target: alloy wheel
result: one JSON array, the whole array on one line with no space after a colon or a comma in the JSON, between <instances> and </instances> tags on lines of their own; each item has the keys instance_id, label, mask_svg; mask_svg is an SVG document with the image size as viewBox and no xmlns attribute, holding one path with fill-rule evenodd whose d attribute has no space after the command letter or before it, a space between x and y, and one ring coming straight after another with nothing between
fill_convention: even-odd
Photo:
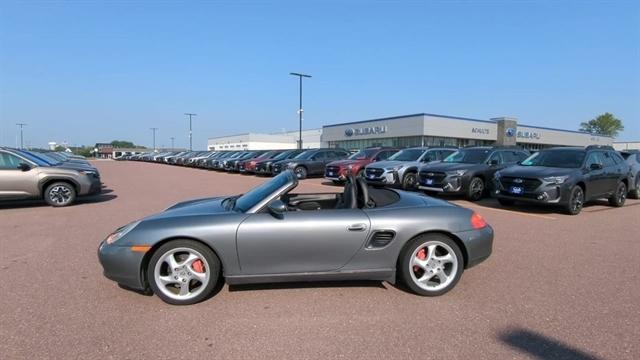
<instances>
[{"instance_id":1,"label":"alloy wheel","mask_svg":"<svg viewBox=\"0 0 640 360\"><path fill-rule=\"evenodd\" d=\"M417 247L412 254L409 263L411 278L414 283L421 288L427 291L438 291L445 288L455 279L459 264L454 250L448 245L443 242L431 240Z\"/></svg>"},{"instance_id":2,"label":"alloy wheel","mask_svg":"<svg viewBox=\"0 0 640 360\"><path fill-rule=\"evenodd\" d=\"M470 184L471 189L471 193L473 198L478 199L481 197L484 191L484 185L481 179L476 179Z\"/></svg>"},{"instance_id":3,"label":"alloy wheel","mask_svg":"<svg viewBox=\"0 0 640 360\"><path fill-rule=\"evenodd\" d=\"M154 279L160 291L168 297L177 300L189 300L199 295L207 286L210 280L210 267L205 257L199 252L190 248L181 247L170 250L163 254L157 262L154 269Z\"/></svg>"},{"instance_id":4,"label":"alloy wheel","mask_svg":"<svg viewBox=\"0 0 640 360\"><path fill-rule=\"evenodd\" d=\"M48 194L49 198L52 202L56 204L61 205L68 203L71 199L72 195L71 191L68 187L61 185L57 185L50 189Z\"/></svg>"},{"instance_id":5,"label":"alloy wheel","mask_svg":"<svg viewBox=\"0 0 640 360\"><path fill-rule=\"evenodd\" d=\"M573 193L573 195L571 199L571 208L572 212L576 213L580 211L582 209L584 200L584 195L582 189L578 187Z\"/></svg>"}]
</instances>

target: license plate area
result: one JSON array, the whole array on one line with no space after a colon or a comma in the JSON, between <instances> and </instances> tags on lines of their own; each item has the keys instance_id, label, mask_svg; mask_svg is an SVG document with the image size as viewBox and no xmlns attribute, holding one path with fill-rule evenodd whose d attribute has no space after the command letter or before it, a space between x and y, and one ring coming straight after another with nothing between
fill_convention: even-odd
<instances>
[{"instance_id":1,"label":"license plate area","mask_svg":"<svg viewBox=\"0 0 640 360\"><path fill-rule=\"evenodd\" d=\"M524 193L524 188L522 187L515 186L511 186L509 190L510 193L516 195L520 195Z\"/></svg>"}]
</instances>

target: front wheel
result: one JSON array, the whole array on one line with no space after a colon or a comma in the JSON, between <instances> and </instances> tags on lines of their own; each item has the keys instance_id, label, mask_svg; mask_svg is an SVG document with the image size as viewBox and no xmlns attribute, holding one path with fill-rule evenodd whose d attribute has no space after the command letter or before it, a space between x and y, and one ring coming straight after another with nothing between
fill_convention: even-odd
<instances>
[{"instance_id":1,"label":"front wheel","mask_svg":"<svg viewBox=\"0 0 640 360\"><path fill-rule=\"evenodd\" d=\"M399 261L399 273L405 285L416 294L426 296L437 296L442 295L451 290L458 282L464 270L464 262L462 252L456 243L446 235L440 234L425 234L417 237L409 242L401 254Z\"/></svg>"},{"instance_id":2,"label":"front wheel","mask_svg":"<svg viewBox=\"0 0 640 360\"><path fill-rule=\"evenodd\" d=\"M150 259L147 271L149 284L153 292L160 298L167 303L175 305L185 305L197 303L211 296L219 278L220 270L220 261L211 249L200 243L188 240L175 240L167 243L158 248Z\"/></svg>"},{"instance_id":3,"label":"front wheel","mask_svg":"<svg viewBox=\"0 0 640 360\"><path fill-rule=\"evenodd\" d=\"M608 199L611 206L618 207L622 207L624 204L626 200L627 193L627 189L626 185L622 182L620 182L617 187L615 193Z\"/></svg>"},{"instance_id":4,"label":"front wheel","mask_svg":"<svg viewBox=\"0 0 640 360\"><path fill-rule=\"evenodd\" d=\"M302 166L297 166L294 170L294 172L297 178L300 179L305 179L307 176L307 169Z\"/></svg>"},{"instance_id":5,"label":"front wheel","mask_svg":"<svg viewBox=\"0 0 640 360\"><path fill-rule=\"evenodd\" d=\"M584 202L584 192L581 187L576 185L571 189L568 203L565 206L565 211L570 215L576 215L580 213L582 209Z\"/></svg>"},{"instance_id":6,"label":"front wheel","mask_svg":"<svg viewBox=\"0 0 640 360\"><path fill-rule=\"evenodd\" d=\"M66 206L71 204L75 201L76 195L76 191L74 187L70 184L65 182L56 182L46 187L44 194L44 200L50 205L54 207L61 207Z\"/></svg>"},{"instance_id":7,"label":"front wheel","mask_svg":"<svg viewBox=\"0 0 640 360\"><path fill-rule=\"evenodd\" d=\"M485 190L485 186L484 182L481 178L477 177L473 177L470 182L468 187L466 196L468 200L473 201L477 201L481 199L483 195Z\"/></svg>"},{"instance_id":8,"label":"front wheel","mask_svg":"<svg viewBox=\"0 0 640 360\"><path fill-rule=\"evenodd\" d=\"M402 182L402 186L404 190L415 190L415 189L417 185L417 174L412 172L411 173L407 173L404 177Z\"/></svg>"}]
</instances>

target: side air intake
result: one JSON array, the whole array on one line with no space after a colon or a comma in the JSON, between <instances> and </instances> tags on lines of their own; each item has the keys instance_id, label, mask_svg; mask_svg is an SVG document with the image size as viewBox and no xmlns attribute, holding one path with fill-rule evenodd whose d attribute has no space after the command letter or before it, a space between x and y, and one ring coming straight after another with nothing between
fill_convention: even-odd
<instances>
[{"instance_id":1,"label":"side air intake","mask_svg":"<svg viewBox=\"0 0 640 360\"><path fill-rule=\"evenodd\" d=\"M386 246L393 240L395 236L395 232L391 231L375 231L371 237L368 243L367 248L381 248Z\"/></svg>"}]
</instances>

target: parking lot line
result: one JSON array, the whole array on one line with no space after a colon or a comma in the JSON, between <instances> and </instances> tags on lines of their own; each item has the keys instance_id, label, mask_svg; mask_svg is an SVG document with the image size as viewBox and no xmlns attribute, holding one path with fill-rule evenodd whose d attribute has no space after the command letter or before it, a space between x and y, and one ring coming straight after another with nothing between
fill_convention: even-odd
<instances>
[{"instance_id":1,"label":"parking lot line","mask_svg":"<svg viewBox=\"0 0 640 360\"><path fill-rule=\"evenodd\" d=\"M474 208L480 208L500 212L520 215L524 216L540 218L548 220L557 220L557 218L551 216L539 214L535 214L503 209L499 209L480 205L465 201L459 201L458 204Z\"/></svg>"},{"instance_id":2,"label":"parking lot line","mask_svg":"<svg viewBox=\"0 0 640 360\"><path fill-rule=\"evenodd\" d=\"M600 208L591 210L587 209L583 209L584 212L590 213L606 211L619 209L620 208L612 207L603 207L605 208ZM636 202L636 203L629 204L625 204L622 208L626 208L628 207L640 205L640 202Z\"/></svg>"}]
</instances>

